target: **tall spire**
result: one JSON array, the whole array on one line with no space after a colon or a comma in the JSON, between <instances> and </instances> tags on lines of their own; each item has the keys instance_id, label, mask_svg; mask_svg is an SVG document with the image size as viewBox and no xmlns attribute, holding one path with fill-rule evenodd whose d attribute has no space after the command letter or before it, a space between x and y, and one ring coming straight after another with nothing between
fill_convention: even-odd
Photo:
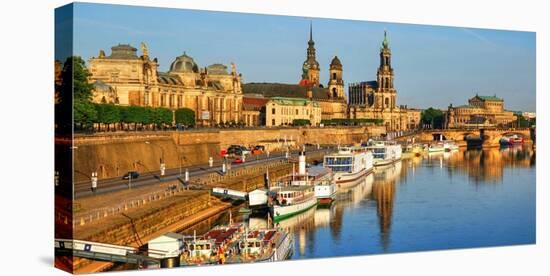
<instances>
[{"instance_id":1,"label":"tall spire","mask_svg":"<svg viewBox=\"0 0 550 276\"><path fill-rule=\"evenodd\" d=\"M310 19L310 35L309 42L312 43L313 43L312 32L312 22Z\"/></svg>"},{"instance_id":2,"label":"tall spire","mask_svg":"<svg viewBox=\"0 0 550 276\"><path fill-rule=\"evenodd\" d=\"M388 31L384 30L384 39L382 43L382 45L384 48L388 48L389 42L388 44L387 36L387 32Z\"/></svg>"}]
</instances>

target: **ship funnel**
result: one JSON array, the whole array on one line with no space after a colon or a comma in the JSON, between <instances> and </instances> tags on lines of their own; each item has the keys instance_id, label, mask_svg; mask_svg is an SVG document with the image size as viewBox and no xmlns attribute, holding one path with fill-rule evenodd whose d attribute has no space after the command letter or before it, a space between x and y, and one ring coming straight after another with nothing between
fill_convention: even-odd
<instances>
[{"instance_id":1,"label":"ship funnel","mask_svg":"<svg viewBox=\"0 0 550 276\"><path fill-rule=\"evenodd\" d=\"M305 151L301 151L299 155L299 169L298 174L301 175L305 175L306 173L306 160Z\"/></svg>"}]
</instances>

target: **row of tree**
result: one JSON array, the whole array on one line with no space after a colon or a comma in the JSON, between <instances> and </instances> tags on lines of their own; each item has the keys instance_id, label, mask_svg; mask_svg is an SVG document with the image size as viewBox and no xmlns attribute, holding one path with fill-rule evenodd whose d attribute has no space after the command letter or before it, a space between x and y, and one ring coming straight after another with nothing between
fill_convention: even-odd
<instances>
[{"instance_id":1,"label":"row of tree","mask_svg":"<svg viewBox=\"0 0 550 276\"><path fill-rule=\"evenodd\" d=\"M358 119L339 119L321 120L321 124L326 125L350 126L357 125L368 125L366 124L382 125L383 123L383 119L374 119L360 118Z\"/></svg>"},{"instance_id":2,"label":"row of tree","mask_svg":"<svg viewBox=\"0 0 550 276\"><path fill-rule=\"evenodd\" d=\"M156 108L151 107L133 106L119 106L111 104L93 104L97 115L92 122L106 125L108 131L112 124L118 124L122 129L124 125L133 124L135 129L139 127L147 126L148 128L152 127L153 129L166 127L172 125L173 121L177 124L188 127L191 127L195 125L195 114L193 110L186 108L177 109L174 113L169 109L160 107Z\"/></svg>"}]
</instances>

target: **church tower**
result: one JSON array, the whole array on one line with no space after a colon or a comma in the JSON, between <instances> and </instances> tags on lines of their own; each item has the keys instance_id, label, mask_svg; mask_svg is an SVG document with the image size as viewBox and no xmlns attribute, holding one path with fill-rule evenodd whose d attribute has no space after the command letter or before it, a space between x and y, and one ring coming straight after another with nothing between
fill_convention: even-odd
<instances>
[{"instance_id":1,"label":"church tower","mask_svg":"<svg viewBox=\"0 0 550 276\"><path fill-rule=\"evenodd\" d=\"M393 69L391 65L391 50L389 47L387 36L387 32L385 30L384 35L384 39L382 43L382 47L380 49L380 65L377 72L377 82L378 86L376 92L375 107L379 109L388 109L392 110L396 108L396 91L394 87L394 74Z\"/></svg>"},{"instance_id":2,"label":"church tower","mask_svg":"<svg viewBox=\"0 0 550 276\"><path fill-rule=\"evenodd\" d=\"M341 62L336 55L332 60L330 66L329 75L328 90L329 98L334 99L345 99L344 90L343 74L343 70Z\"/></svg>"},{"instance_id":3,"label":"church tower","mask_svg":"<svg viewBox=\"0 0 550 276\"><path fill-rule=\"evenodd\" d=\"M315 44L312 37L312 25L310 21L310 37L308 43L307 54L306 59L303 64L302 71L302 80L300 81L300 85L311 85L316 87L319 86L319 81L320 69L319 64L316 60L316 51L314 46Z\"/></svg>"}]
</instances>

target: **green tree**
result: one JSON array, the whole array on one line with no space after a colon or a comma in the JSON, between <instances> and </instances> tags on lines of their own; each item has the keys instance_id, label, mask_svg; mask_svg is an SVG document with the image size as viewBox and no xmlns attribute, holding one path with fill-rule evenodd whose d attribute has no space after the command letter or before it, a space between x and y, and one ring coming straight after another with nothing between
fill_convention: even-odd
<instances>
[{"instance_id":1,"label":"green tree","mask_svg":"<svg viewBox=\"0 0 550 276\"><path fill-rule=\"evenodd\" d=\"M158 107L160 108L157 108L153 109L152 116L152 121L156 126L160 128L162 126L166 125L170 125L172 124L172 120L173 114L171 110L166 108Z\"/></svg>"},{"instance_id":2,"label":"green tree","mask_svg":"<svg viewBox=\"0 0 550 276\"><path fill-rule=\"evenodd\" d=\"M93 122L97 121L97 112L94 106L91 102L93 85L88 82L89 73L82 58L77 56L67 58L65 62L61 75L62 81L60 89L62 101L66 103L71 102L67 100L72 91L73 105L73 116L74 124L83 129L87 129L93 126ZM69 116L66 112L61 116Z\"/></svg>"},{"instance_id":3,"label":"green tree","mask_svg":"<svg viewBox=\"0 0 550 276\"><path fill-rule=\"evenodd\" d=\"M91 102L83 100L75 100L73 104L74 113L73 114L74 122L82 129L90 129L93 125L94 122L97 122L97 112L94 105Z\"/></svg>"},{"instance_id":4,"label":"green tree","mask_svg":"<svg viewBox=\"0 0 550 276\"><path fill-rule=\"evenodd\" d=\"M300 126L311 125L311 123L309 119L294 119L292 123L295 126Z\"/></svg>"},{"instance_id":5,"label":"green tree","mask_svg":"<svg viewBox=\"0 0 550 276\"><path fill-rule=\"evenodd\" d=\"M121 110L124 112L122 112L121 117L123 122L129 124L134 124L134 129L137 129L137 124L139 123L143 123L145 114L144 113L144 109L143 107L135 106L129 106Z\"/></svg>"},{"instance_id":6,"label":"green tree","mask_svg":"<svg viewBox=\"0 0 550 276\"><path fill-rule=\"evenodd\" d=\"M119 107L112 104L96 104L95 106L97 113L97 122L100 123L107 124L107 131L111 130L109 129L111 124L120 122L121 120L120 108Z\"/></svg>"},{"instance_id":7,"label":"green tree","mask_svg":"<svg viewBox=\"0 0 550 276\"><path fill-rule=\"evenodd\" d=\"M195 112L192 110L188 108L180 108L175 111L175 120L177 124L180 124L186 126L194 126L195 124Z\"/></svg>"},{"instance_id":8,"label":"green tree","mask_svg":"<svg viewBox=\"0 0 550 276\"><path fill-rule=\"evenodd\" d=\"M427 109L422 111L421 116L421 120L423 124L427 124L431 125L433 129L439 129L443 128L444 116L443 112L440 110L431 107Z\"/></svg>"}]
</instances>

